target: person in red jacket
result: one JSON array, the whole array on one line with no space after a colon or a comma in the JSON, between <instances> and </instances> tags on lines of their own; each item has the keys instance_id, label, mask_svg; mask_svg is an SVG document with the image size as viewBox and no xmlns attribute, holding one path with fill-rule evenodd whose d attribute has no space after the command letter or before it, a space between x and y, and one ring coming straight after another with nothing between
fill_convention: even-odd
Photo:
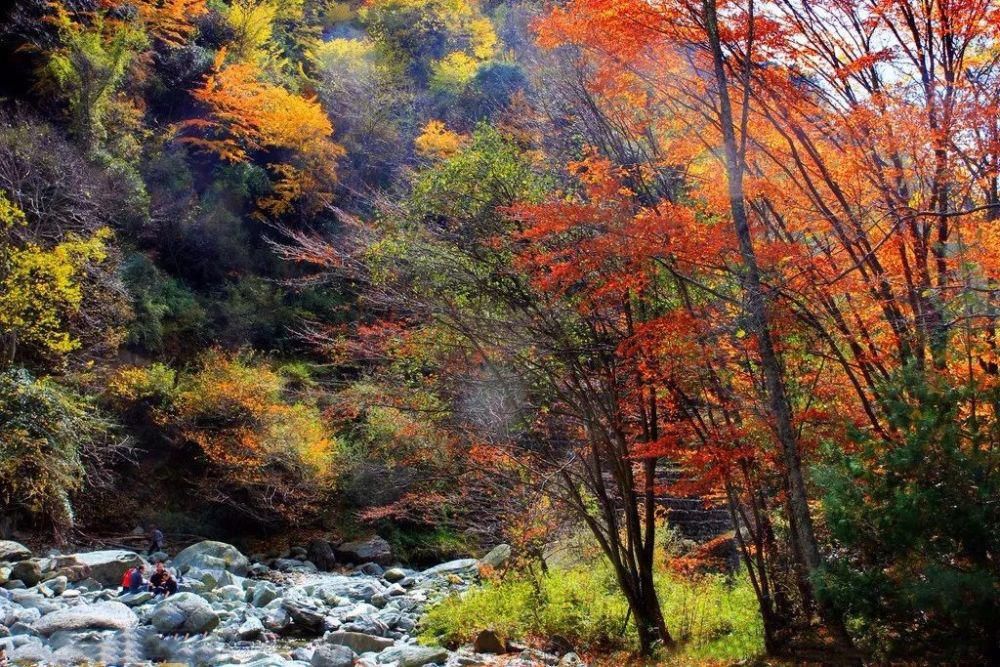
<instances>
[{"instance_id":1,"label":"person in red jacket","mask_svg":"<svg viewBox=\"0 0 1000 667\"><path fill-rule=\"evenodd\" d=\"M136 593L147 589L148 587L143 576L144 567L142 563L126 571L121 582L123 593Z\"/></svg>"}]
</instances>

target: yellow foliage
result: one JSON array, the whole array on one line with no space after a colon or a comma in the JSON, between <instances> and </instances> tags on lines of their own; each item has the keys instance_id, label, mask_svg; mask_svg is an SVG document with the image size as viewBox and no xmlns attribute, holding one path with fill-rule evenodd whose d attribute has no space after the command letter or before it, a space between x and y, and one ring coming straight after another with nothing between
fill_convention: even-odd
<instances>
[{"instance_id":1,"label":"yellow foliage","mask_svg":"<svg viewBox=\"0 0 1000 667\"><path fill-rule=\"evenodd\" d=\"M226 18L234 33L232 53L238 60L256 60L266 55L271 41L274 21L278 17L280 4L273 0L236 0L232 4Z\"/></svg>"},{"instance_id":2,"label":"yellow foliage","mask_svg":"<svg viewBox=\"0 0 1000 667\"><path fill-rule=\"evenodd\" d=\"M431 120L425 126L422 132L415 140L415 147L418 153L426 157L438 159L444 159L456 154L468 138L448 129L442 121L436 120Z\"/></svg>"},{"instance_id":3,"label":"yellow foliage","mask_svg":"<svg viewBox=\"0 0 1000 667\"><path fill-rule=\"evenodd\" d=\"M131 366L120 369L110 378L107 385L110 395L115 398L129 402L160 396L165 397L171 395L176 383L176 372L164 364L155 363L148 367Z\"/></svg>"},{"instance_id":4,"label":"yellow foliage","mask_svg":"<svg viewBox=\"0 0 1000 667\"><path fill-rule=\"evenodd\" d=\"M462 89L475 75L479 65L479 61L460 51L454 51L432 65L432 71L430 83L432 88L439 90L450 90L454 91Z\"/></svg>"},{"instance_id":5,"label":"yellow foliage","mask_svg":"<svg viewBox=\"0 0 1000 667\"><path fill-rule=\"evenodd\" d=\"M19 346L30 346L51 354L62 355L79 348L79 342L68 331L68 322L79 310L83 297L80 279L89 264L103 262L106 258L106 242L112 235L105 227L86 240L71 233L60 243L49 250L30 243L22 248L7 247L0 250L0 331L14 338Z\"/></svg>"},{"instance_id":6,"label":"yellow foliage","mask_svg":"<svg viewBox=\"0 0 1000 667\"><path fill-rule=\"evenodd\" d=\"M489 59L495 55L497 40L497 36L494 30L492 22L486 18L480 18L471 21L469 26L470 32L470 47L474 56L481 60Z\"/></svg>"},{"instance_id":7,"label":"yellow foliage","mask_svg":"<svg viewBox=\"0 0 1000 667\"><path fill-rule=\"evenodd\" d=\"M275 465L292 466L321 484L332 480L334 464L339 447L314 405L288 402L284 397L285 379L268 364L254 363L243 355L231 356L215 351L206 355L199 370L182 384L174 405L186 437L199 445L211 460L227 469L233 478L247 484L257 483L265 468Z\"/></svg>"},{"instance_id":8,"label":"yellow foliage","mask_svg":"<svg viewBox=\"0 0 1000 667\"><path fill-rule=\"evenodd\" d=\"M15 203L11 202L7 195L4 191L0 190L0 231L18 226L23 226L26 222L24 213Z\"/></svg>"}]
</instances>

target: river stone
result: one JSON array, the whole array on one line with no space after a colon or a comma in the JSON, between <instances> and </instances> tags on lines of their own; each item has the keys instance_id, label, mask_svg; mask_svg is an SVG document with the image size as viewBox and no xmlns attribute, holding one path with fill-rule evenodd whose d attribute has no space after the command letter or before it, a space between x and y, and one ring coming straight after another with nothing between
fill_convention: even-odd
<instances>
[{"instance_id":1,"label":"river stone","mask_svg":"<svg viewBox=\"0 0 1000 667\"><path fill-rule=\"evenodd\" d=\"M357 564L369 562L373 562L383 565L389 564L393 558L391 548L387 541L378 535L364 539L340 544L334 548L336 558L351 563Z\"/></svg>"},{"instance_id":2,"label":"river stone","mask_svg":"<svg viewBox=\"0 0 1000 667\"><path fill-rule=\"evenodd\" d=\"M400 568L390 568L384 572L383 577L388 583L395 583L401 581L407 577L406 573Z\"/></svg>"},{"instance_id":3,"label":"river stone","mask_svg":"<svg viewBox=\"0 0 1000 667\"><path fill-rule=\"evenodd\" d=\"M116 600L130 607L135 607L143 604L149 601L154 597L152 592L148 591L140 591L133 593L127 593L119 596Z\"/></svg>"},{"instance_id":4,"label":"river stone","mask_svg":"<svg viewBox=\"0 0 1000 667\"><path fill-rule=\"evenodd\" d=\"M135 613L122 603L114 601L106 601L93 604L64 608L45 615L32 624L32 629L39 634L46 636L61 630L116 630L120 631L132 629L138 625L139 621Z\"/></svg>"},{"instance_id":5,"label":"river stone","mask_svg":"<svg viewBox=\"0 0 1000 667\"><path fill-rule=\"evenodd\" d=\"M377 660L380 664L396 662L399 667L422 667L429 664L444 663L448 657L448 651L440 647L430 647L415 645L405 645L388 649L379 653Z\"/></svg>"},{"instance_id":6,"label":"river stone","mask_svg":"<svg viewBox=\"0 0 1000 667\"><path fill-rule=\"evenodd\" d=\"M19 561L30 558L32 555L31 550L16 541L6 540L0 540L0 562L12 561Z\"/></svg>"},{"instance_id":7,"label":"river stone","mask_svg":"<svg viewBox=\"0 0 1000 667\"><path fill-rule=\"evenodd\" d=\"M505 647L504 643L496 632L491 629L486 629L479 632L474 641L474 650L478 653L501 654L505 652Z\"/></svg>"},{"instance_id":8,"label":"river stone","mask_svg":"<svg viewBox=\"0 0 1000 667\"><path fill-rule=\"evenodd\" d=\"M311 658L310 663L311 667L352 667L354 664L355 653L352 649L344 645L331 645L321 644L316 647Z\"/></svg>"},{"instance_id":9,"label":"river stone","mask_svg":"<svg viewBox=\"0 0 1000 667\"><path fill-rule=\"evenodd\" d=\"M319 570L326 571L331 571L336 564L336 560L334 550L332 546L328 541L321 539L315 539L309 542L307 550L307 559L314 564Z\"/></svg>"},{"instance_id":10,"label":"river stone","mask_svg":"<svg viewBox=\"0 0 1000 667\"><path fill-rule=\"evenodd\" d=\"M460 559L451 561L435 566L423 571L423 575L444 575L467 571L474 569L479 561L471 559Z\"/></svg>"},{"instance_id":11,"label":"river stone","mask_svg":"<svg viewBox=\"0 0 1000 667\"><path fill-rule=\"evenodd\" d=\"M255 607L264 607L272 601L278 598L278 590L274 585L268 582L263 582L254 587L251 599L251 604Z\"/></svg>"},{"instance_id":12,"label":"river stone","mask_svg":"<svg viewBox=\"0 0 1000 667\"><path fill-rule=\"evenodd\" d=\"M8 657L11 663L20 664L47 664L51 663L53 658L52 653L49 648L45 646L40 642L31 642L18 646L8 653Z\"/></svg>"},{"instance_id":13,"label":"river stone","mask_svg":"<svg viewBox=\"0 0 1000 667\"><path fill-rule=\"evenodd\" d=\"M91 552L73 554L72 557L75 563L85 566L89 571L89 576L108 588L115 588L119 586L125 572L131 568L143 563L142 558L134 552L125 550L104 550Z\"/></svg>"},{"instance_id":14,"label":"river stone","mask_svg":"<svg viewBox=\"0 0 1000 667\"><path fill-rule=\"evenodd\" d=\"M153 610L150 616L150 621L157 630L163 633L202 633L209 632L218 626L220 620L218 614L205 599L193 593L178 593L160 602Z\"/></svg>"},{"instance_id":15,"label":"river stone","mask_svg":"<svg viewBox=\"0 0 1000 667\"><path fill-rule=\"evenodd\" d=\"M233 546L222 542L206 540L189 546L174 557L173 565L182 573L193 567L203 570L222 570L241 576L246 576L249 566L249 560Z\"/></svg>"},{"instance_id":16,"label":"river stone","mask_svg":"<svg viewBox=\"0 0 1000 667\"><path fill-rule=\"evenodd\" d=\"M508 544L500 544L479 560L479 566L493 569L497 569L505 564L512 554L512 547Z\"/></svg>"},{"instance_id":17,"label":"river stone","mask_svg":"<svg viewBox=\"0 0 1000 667\"><path fill-rule=\"evenodd\" d=\"M41 570L39 562L35 560L24 560L14 564L11 570L10 579L21 581L24 585L29 587L38 584L41 578Z\"/></svg>"},{"instance_id":18,"label":"river stone","mask_svg":"<svg viewBox=\"0 0 1000 667\"><path fill-rule=\"evenodd\" d=\"M259 637L265 630L263 623L257 618L253 616L248 616L245 622L240 625L237 631L240 639L246 640Z\"/></svg>"},{"instance_id":19,"label":"river stone","mask_svg":"<svg viewBox=\"0 0 1000 667\"><path fill-rule=\"evenodd\" d=\"M357 653L374 652L378 652L391 647L394 643L393 639L384 638L358 632L340 631L328 632L323 638L323 641L328 644L345 646Z\"/></svg>"}]
</instances>

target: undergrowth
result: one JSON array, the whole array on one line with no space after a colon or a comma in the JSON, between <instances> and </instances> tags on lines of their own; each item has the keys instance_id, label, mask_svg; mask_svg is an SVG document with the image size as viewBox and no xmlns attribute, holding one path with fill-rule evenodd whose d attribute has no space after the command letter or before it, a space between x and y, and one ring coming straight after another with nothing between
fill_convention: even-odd
<instances>
[{"instance_id":1,"label":"undergrowth","mask_svg":"<svg viewBox=\"0 0 1000 667\"><path fill-rule=\"evenodd\" d=\"M604 563L552 571L545 574L519 573L500 580L490 581L461 595L450 597L430 610L422 622L423 638L449 644L469 643L483 629L492 629L506 639L544 642L558 636L564 638L580 652L607 655L614 651L635 651L635 629L630 619L626 602L618 591L612 570ZM724 663L751 658L763 654L763 632L753 592L745 576L728 577L720 574L682 575L661 569L657 577L657 588L668 627L678 643L677 650L662 656L661 664Z\"/></svg>"}]
</instances>

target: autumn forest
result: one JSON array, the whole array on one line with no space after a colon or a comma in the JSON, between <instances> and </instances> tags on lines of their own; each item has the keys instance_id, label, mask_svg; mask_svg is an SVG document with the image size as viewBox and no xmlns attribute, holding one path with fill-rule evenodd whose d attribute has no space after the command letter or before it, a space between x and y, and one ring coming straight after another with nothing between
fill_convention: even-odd
<instances>
[{"instance_id":1,"label":"autumn forest","mask_svg":"<svg viewBox=\"0 0 1000 667\"><path fill-rule=\"evenodd\" d=\"M205 538L280 557L269 568L299 577L294 545L378 538L406 568L481 559L423 610L392 647L329 663L318 647L340 628L328 620L311 665L590 665L996 664L1000 655L1000 3L989 0L21 0L0 8L0 538L66 554L110 545L157 527L171 552ZM0 637L18 638L4 601L30 582L0 561ZM277 656L271 626L264 616L259 645ZM293 638L309 634L286 596Z\"/></svg>"}]
</instances>

